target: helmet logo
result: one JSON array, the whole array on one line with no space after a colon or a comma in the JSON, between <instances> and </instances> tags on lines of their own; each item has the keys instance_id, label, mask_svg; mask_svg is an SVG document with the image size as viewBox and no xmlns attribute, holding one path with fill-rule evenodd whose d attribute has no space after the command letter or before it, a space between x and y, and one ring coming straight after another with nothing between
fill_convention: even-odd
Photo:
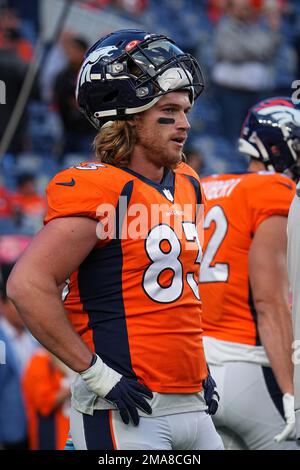
<instances>
[{"instance_id":1,"label":"helmet logo","mask_svg":"<svg viewBox=\"0 0 300 470\"><path fill-rule=\"evenodd\" d=\"M86 81L91 82L91 70L94 64L98 62L101 58L106 57L110 57L114 51L119 49L115 46L108 46L97 49L87 56L81 67L80 74L77 82L76 95L77 97L79 87Z\"/></svg>"},{"instance_id":2,"label":"helmet logo","mask_svg":"<svg viewBox=\"0 0 300 470\"><path fill-rule=\"evenodd\" d=\"M300 127L300 111L296 109L292 108L288 108L288 110L286 106L282 106L273 106L264 108L258 111L258 115L268 117L272 120L273 119L278 122L279 126L288 125L286 124L292 123Z\"/></svg>"},{"instance_id":3,"label":"helmet logo","mask_svg":"<svg viewBox=\"0 0 300 470\"><path fill-rule=\"evenodd\" d=\"M141 41L139 40L134 40L130 41L127 45L126 44L125 51L128 52L138 45Z\"/></svg>"},{"instance_id":4,"label":"helmet logo","mask_svg":"<svg viewBox=\"0 0 300 470\"><path fill-rule=\"evenodd\" d=\"M271 99L258 103L259 104L255 107L255 111L259 111L264 108L267 108L281 105L282 106L286 106L291 108L295 107L287 100L278 98L279 99L274 98L276 99Z\"/></svg>"}]
</instances>

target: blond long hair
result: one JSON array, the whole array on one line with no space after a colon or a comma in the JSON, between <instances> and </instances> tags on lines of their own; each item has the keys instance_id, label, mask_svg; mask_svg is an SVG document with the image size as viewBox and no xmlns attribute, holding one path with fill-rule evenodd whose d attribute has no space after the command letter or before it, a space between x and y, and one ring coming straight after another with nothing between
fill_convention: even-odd
<instances>
[{"instance_id":1,"label":"blond long hair","mask_svg":"<svg viewBox=\"0 0 300 470\"><path fill-rule=\"evenodd\" d=\"M136 134L134 126L130 126L127 121L113 121L102 128L96 136L93 142L93 149L95 150L96 160L102 162L112 164L118 167L124 167L128 166L132 152L136 142Z\"/></svg>"}]
</instances>

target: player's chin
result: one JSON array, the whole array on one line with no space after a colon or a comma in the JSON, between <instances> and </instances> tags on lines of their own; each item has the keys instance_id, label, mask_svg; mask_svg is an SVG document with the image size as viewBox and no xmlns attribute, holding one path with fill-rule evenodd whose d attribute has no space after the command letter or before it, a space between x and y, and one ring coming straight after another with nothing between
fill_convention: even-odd
<instances>
[{"instance_id":1,"label":"player's chin","mask_svg":"<svg viewBox=\"0 0 300 470\"><path fill-rule=\"evenodd\" d=\"M172 168L176 167L176 165L182 161L182 155L168 155L164 160L163 166L167 168Z\"/></svg>"},{"instance_id":2,"label":"player's chin","mask_svg":"<svg viewBox=\"0 0 300 470\"><path fill-rule=\"evenodd\" d=\"M165 166L168 167L172 167L182 161L182 150L180 149L170 149L170 150L165 156L165 162L166 160Z\"/></svg>"}]
</instances>

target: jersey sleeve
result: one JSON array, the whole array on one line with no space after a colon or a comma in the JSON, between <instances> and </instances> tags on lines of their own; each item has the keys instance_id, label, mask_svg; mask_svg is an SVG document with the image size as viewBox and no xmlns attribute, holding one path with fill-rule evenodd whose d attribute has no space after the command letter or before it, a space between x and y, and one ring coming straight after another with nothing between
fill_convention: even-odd
<instances>
[{"instance_id":1,"label":"jersey sleeve","mask_svg":"<svg viewBox=\"0 0 300 470\"><path fill-rule=\"evenodd\" d=\"M251 212L251 231L254 233L263 221L272 216L288 216L290 206L295 193L295 183L282 174L267 175L258 175L256 177L256 183L250 188L248 188L248 202Z\"/></svg>"},{"instance_id":2,"label":"jersey sleeve","mask_svg":"<svg viewBox=\"0 0 300 470\"><path fill-rule=\"evenodd\" d=\"M46 224L50 221L56 218L65 217L80 216L98 220L97 209L100 204L104 202L104 194L99 185L95 183L92 179L88 177L87 172L84 173L72 168L57 174L50 182L47 187L46 192L48 207L44 222ZM106 202L108 202L106 197Z\"/></svg>"}]
</instances>

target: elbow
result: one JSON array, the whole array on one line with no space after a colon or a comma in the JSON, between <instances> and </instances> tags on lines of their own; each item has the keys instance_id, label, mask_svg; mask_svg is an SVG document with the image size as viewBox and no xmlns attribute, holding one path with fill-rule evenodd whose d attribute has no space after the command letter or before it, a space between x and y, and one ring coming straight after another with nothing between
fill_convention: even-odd
<instances>
[{"instance_id":1,"label":"elbow","mask_svg":"<svg viewBox=\"0 0 300 470\"><path fill-rule=\"evenodd\" d=\"M274 317L276 317L274 310L274 305L270 302L264 300L260 301L255 301L255 309L257 317L257 326L259 333L260 337L265 337L265 335L270 333L273 329Z\"/></svg>"},{"instance_id":2,"label":"elbow","mask_svg":"<svg viewBox=\"0 0 300 470\"><path fill-rule=\"evenodd\" d=\"M255 310L258 316L262 315L269 311L271 306L271 302L263 298L254 298L254 304Z\"/></svg>"},{"instance_id":3,"label":"elbow","mask_svg":"<svg viewBox=\"0 0 300 470\"><path fill-rule=\"evenodd\" d=\"M255 308L257 315L257 321L259 330L266 329L270 332L273 328L277 328L278 326L286 323L286 321L290 321L291 319L290 311L287 302L282 298L278 298L274 297L274 299L257 300L254 302Z\"/></svg>"},{"instance_id":4,"label":"elbow","mask_svg":"<svg viewBox=\"0 0 300 470\"><path fill-rule=\"evenodd\" d=\"M18 265L18 262L13 269L8 279L6 287L7 296L16 306L21 304L24 305L35 296L44 295L51 292L55 295L59 295L60 294L58 286L54 277L42 270L22 265Z\"/></svg>"},{"instance_id":5,"label":"elbow","mask_svg":"<svg viewBox=\"0 0 300 470\"><path fill-rule=\"evenodd\" d=\"M6 292L7 296L10 300L14 301L17 295L18 289L18 282L15 275L14 275L12 271L8 278L6 286Z\"/></svg>"},{"instance_id":6,"label":"elbow","mask_svg":"<svg viewBox=\"0 0 300 470\"><path fill-rule=\"evenodd\" d=\"M18 270L14 268L9 277L7 281L6 288L6 293L8 298L14 303L19 303L17 302L29 293L30 287L29 279L22 275Z\"/></svg>"},{"instance_id":7,"label":"elbow","mask_svg":"<svg viewBox=\"0 0 300 470\"><path fill-rule=\"evenodd\" d=\"M270 298L267 297L263 298L258 298L254 299L254 303L255 309L258 315L259 316L263 316L274 315L274 312L278 311L282 311L282 310L287 308L288 307L288 303L287 302L282 296L278 296L274 295L274 297Z\"/></svg>"}]
</instances>

